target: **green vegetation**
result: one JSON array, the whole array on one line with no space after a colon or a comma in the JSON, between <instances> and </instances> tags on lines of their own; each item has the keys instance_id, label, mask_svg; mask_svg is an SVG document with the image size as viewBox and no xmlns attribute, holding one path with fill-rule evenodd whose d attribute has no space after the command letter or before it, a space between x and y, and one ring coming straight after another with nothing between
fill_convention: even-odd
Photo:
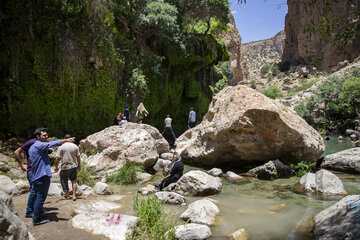
<instances>
[{"instance_id":1,"label":"green vegetation","mask_svg":"<svg viewBox=\"0 0 360 240\"><path fill-rule=\"evenodd\" d=\"M250 86L252 89L256 89L256 81L255 80L251 80L250 82Z\"/></svg>"},{"instance_id":2,"label":"green vegetation","mask_svg":"<svg viewBox=\"0 0 360 240\"><path fill-rule=\"evenodd\" d=\"M127 236L127 240L145 239L152 240L156 240L161 239L168 240L175 239L175 233L174 228L176 223L176 219L164 211L164 205L157 197L153 196L149 197L146 199L140 199L137 194L133 200L133 207L139 219L138 225L131 236Z\"/></svg>"},{"instance_id":3,"label":"green vegetation","mask_svg":"<svg viewBox=\"0 0 360 240\"><path fill-rule=\"evenodd\" d=\"M312 79L309 81L308 81L305 79L300 79L300 81L301 85L290 91L289 91L288 95L289 97L294 95L301 91L303 91L311 87L317 82L319 81L319 78L315 77L317 78Z\"/></svg>"},{"instance_id":4,"label":"green vegetation","mask_svg":"<svg viewBox=\"0 0 360 240\"><path fill-rule=\"evenodd\" d=\"M77 182L79 185L83 185L84 184L90 186L94 186L95 182L95 173L89 168L85 167L85 165L83 164L81 164L81 169L77 174Z\"/></svg>"},{"instance_id":5,"label":"green vegetation","mask_svg":"<svg viewBox=\"0 0 360 240\"><path fill-rule=\"evenodd\" d=\"M225 75L227 79L231 80L232 79L234 74L233 70L230 66L228 62L229 61L221 61L223 62L219 62L215 67L219 68L224 75Z\"/></svg>"},{"instance_id":6,"label":"green vegetation","mask_svg":"<svg viewBox=\"0 0 360 240\"><path fill-rule=\"evenodd\" d=\"M266 78L265 77L268 72L270 68L269 64L265 64L265 66L264 64L260 70L260 74L262 78Z\"/></svg>"},{"instance_id":7,"label":"green vegetation","mask_svg":"<svg viewBox=\"0 0 360 240\"><path fill-rule=\"evenodd\" d=\"M210 86L212 85L209 86L214 95L227 86L228 86L228 81L226 77L225 76L217 82L216 83L214 87Z\"/></svg>"},{"instance_id":8,"label":"green vegetation","mask_svg":"<svg viewBox=\"0 0 360 240\"><path fill-rule=\"evenodd\" d=\"M17 0L4 0L2 6L0 52L0 115L0 131L6 134L28 137L39 126L47 127L51 136L61 136L66 132L70 132L79 139L111 125L115 115L123 109L125 104L129 105L133 116L139 101L143 101L150 114L145 122L159 128L163 126L163 116L170 112L176 121L173 126L176 133L186 128L186 113L192 105L200 117L205 114L212 95L209 85L214 86L219 79L213 79L212 72L214 65L223 61L227 61L230 57L225 44L217 35L221 31L228 31L229 13L229 3L225 0L208 0L199 2L190 0L172 0L168 1L156 0L134 0L104 1L96 2L83 0L77 1L39 1L31 3ZM174 111L173 105L180 106ZM231 73L224 71L225 75Z\"/></svg>"},{"instance_id":9,"label":"green vegetation","mask_svg":"<svg viewBox=\"0 0 360 240\"><path fill-rule=\"evenodd\" d=\"M315 171L316 163L311 163L303 161L302 161L295 164L291 164L290 167L291 168L293 169L298 177L300 177L308 173L309 172L313 172Z\"/></svg>"},{"instance_id":10,"label":"green vegetation","mask_svg":"<svg viewBox=\"0 0 360 240\"><path fill-rule=\"evenodd\" d=\"M276 99L284 97L284 95L281 90L282 89L280 89L276 86L272 85L271 84L268 88L264 89L262 93L266 96L273 99Z\"/></svg>"},{"instance_id":11,"label":"green vegetation","mask_svg":"<svg viewBox=\"0 0 360 240\"><path fill-rule=\"evenodd\" d=\"M135 164L130 162L131 161L126 160L126 162L124 166L117 171L117 172L110 175L106 175L106 180L107 182L111 182L117 184L132 184L137 182L136 172L144 172L144 170L139 166Z\"/></svg>"},{"instance_id":12,"label":"green vegetation","mask_svg":"<svg viewBox=\"0 0 360 240\"><path fill-rule=\"evenodd\" d=\"M353 68L348 71L344 77L332 77L321 85L311 98L299 103L295 108L295 111L309 123L319 130L326 128L329 124L330 121L335 122L341 131L347 128L352 128L353 120L360 117L359 112L360 83L359 70L358 68ZM323 118L319 121L315 123L312 118L313 112L320 104L324 105L325 113L325 118Z\"/></svg>"}]
</instances>

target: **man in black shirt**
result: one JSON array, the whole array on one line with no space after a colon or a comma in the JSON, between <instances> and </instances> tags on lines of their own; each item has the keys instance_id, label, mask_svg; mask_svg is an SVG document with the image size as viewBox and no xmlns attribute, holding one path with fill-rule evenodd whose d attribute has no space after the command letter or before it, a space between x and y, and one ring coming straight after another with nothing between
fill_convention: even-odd
<instances>
[{"instance_id":1,"label":"man in black shirt","mask_svg":"<svg viewBox=\"0 0 360 240\"><path fill-rule=\"evenodd\" d=\"M173 154L173 163L171 163L168 167L164 168L163 174L166 176L169 172L169 169L171 169L170 172L170 176L164 178L158 187L160 191L164 188L173 183L177 182L181 177L183 175L184 165L182 162L180 157L178 157L175 151Z\"/></svg>"}]
</instances>

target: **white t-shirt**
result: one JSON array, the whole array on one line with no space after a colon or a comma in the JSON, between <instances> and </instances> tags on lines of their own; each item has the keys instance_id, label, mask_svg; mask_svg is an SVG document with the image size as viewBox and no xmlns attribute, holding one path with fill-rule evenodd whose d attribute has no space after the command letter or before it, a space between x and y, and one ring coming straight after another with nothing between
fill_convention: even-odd
<instances>
[{"instance_id":1,"label":"white t-shirt","mask_svg":"<svg viewBox=\"0 0 360 240\"><path fill-rule=\"evenodd\" d=\"M68 142L66 142L58 148L56 155L57 158L58 156L61 160L61 170L65 170L75 168L77 167L77 156L80 156L80 154L78 146L76 144Z\"/></svg>"},{"instance_id":2,"label":"white t-shirt","mask_svg":"<svg viewBox=\"0 0 360 240\"><path fill-rule=\"evenodd\" d=\"M172 119L169 117L168 116L165 120L166 127L171 127Z\"/></svg>"}]
</instances>

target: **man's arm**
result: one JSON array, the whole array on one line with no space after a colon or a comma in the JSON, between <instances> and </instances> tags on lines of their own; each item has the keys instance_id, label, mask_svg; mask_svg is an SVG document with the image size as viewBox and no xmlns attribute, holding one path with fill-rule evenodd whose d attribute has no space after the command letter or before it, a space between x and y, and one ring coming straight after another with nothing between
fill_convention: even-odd
<instances>
[{"instance_id":1,"label":"man's arm","mask_svg":"<svg viewBox=\"0 0 360 240\"><path fill-rule=\"evenodd\" d=\"M59 161L60 163L60 158L58 157L56 157L55 161L55 165L54 172L58 172L59 168L58 167Z\"/></svg>"},{"instance_id":2,"label":"man's arm","mask_svg":"<svg viewBox=\"0 0 360 240\"><path fill-rule=\"evenodd\" d=\"M81 169L81 163L80 156L77 156L77 159L78 167L77 168L79 172Z\"/></svg>"},{"instance_id":3,"label":"man's arm","mask_svg":"<svg viewBox=\"0 0 360 240\"><path fill-rule=\"evenodd\" d=\"M14 155L15 153L15 157L18 162L20 166L23 171L27 171L27 166L24 165L21 159L21 153L25 152L24 151L23 148L22 150L20 146L15 152Z\"/></svg>"}]
</instances>

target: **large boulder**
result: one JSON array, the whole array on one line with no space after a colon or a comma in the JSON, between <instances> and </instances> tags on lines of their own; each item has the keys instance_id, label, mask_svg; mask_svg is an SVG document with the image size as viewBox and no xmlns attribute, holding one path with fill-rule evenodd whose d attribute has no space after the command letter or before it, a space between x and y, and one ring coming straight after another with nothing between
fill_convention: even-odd
<instances>
[{"instance_id":1,"label":"large boulder","mask_svg":"<svg viewBox=\"0 0 360 240\"><path fill-rule=\"evenodd\" d=\"M360 195L351 195L345 197L335 204L328 208L322 211L314 217L315 226L314 227L314 233L315 239L320 240L327 240L350 239L360 239L360 228L358 227L360 222L359 218L360 202Z\"/></svg>"},{"instance_id":2,"label":"large boulder","mask_svg":"<svg viewBox=\"0 0 360 240\"><path fill-rule=\"evenodd\" d=\"M347 193L344 188L342 181L334 174L324 169L322 169L315 173L307 173L306 175L302 176L299 182L295 187L295 190L299 192L306 192L317 193L325 195L342 195Z\"/></svg>"},{"instance_id":3,"label":"large boulder","mask_svg":"<svg viewBox=\"0 0 360 240\"><path fill-rule=\"evenodd\" d=\"M298 116L296 112L248 87L240 86L226 87L214 96L208 110L201 123L195 127L188 130L177 139L176 143L177 151L181 153L181 157L188 160L205 165L217 165L222 163L229 162L238 165L252 164L255 162L264 162L270 159L288 159L291 157L297 160L316 161L325 150L323 139L317 131L307 124L305 120Z\"/></svg>"},{"instance_id":4,"label":"large boulder","mask_svg":"<svg viewBox=\"0 0 360 240\"><path fill-rule=\"evenodd\" d=\"M81 157L86 166L92 168L98 176L102 176L107 172L109 173L114 172L121 168L125 163L126 159L143 167L149 167L155 164L159 157L159 154L170 151L168 142L165 140L157 129L149 125L132 123L128 123L123 125L109 127L99 132L95 133L80 141L80 150L87 153L89 156L83 154Z\"/></svg>"},{"instance_id":5,"label":"large boulder","mask_svg":"<svg viewBox=\"0 0 360 240\"><path fill-rule=\"evenodd\" d=\"M325 156L321 164L321 168L323 168L341 171L348 172L356 173L360 173L360 148L351 148L353 149L349 149L339 152Z\"/></svg>"},{"instance_id":6,"label":"large boulder","mask_svg":"<svg viewBox=\"0 0 360 240\"><path fill-rule=\"evenodd\" d=\"M25 224L18 216L16 212L12 202L12 198L4 192L0 191L0 239L8 240L17 239L29 239L28 232L28 230Z\"/></svg>"},{"instance_id":7,"label":"large boulder","mask_svg":"<svg viewBox=\"0 0 360 240\"><path fill-rule=\"evenodd\" d=\"M189 196L206 196L216 194L221 192L222 188L222 183L220 177L214 177L206 173L199 170L194 170L188 172L181 177L176 183L171 184L164 189L164 191L174 191L182 195Z\"/></svg>"}]
</instances>

